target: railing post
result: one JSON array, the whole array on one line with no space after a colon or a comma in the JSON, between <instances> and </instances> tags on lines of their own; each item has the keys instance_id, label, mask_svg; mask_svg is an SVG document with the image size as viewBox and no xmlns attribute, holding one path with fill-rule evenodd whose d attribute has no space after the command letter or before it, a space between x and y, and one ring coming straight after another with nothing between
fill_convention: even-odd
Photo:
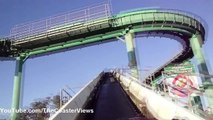
<instances>
[{"instance_id":1,"label":"railing post","mask_svg":"<svg viewBox=\"0 0 213 120\"><path fill-rule=\"evenodd\" d=\"M192 36L190 39L190 44L192 48L193 53L196 59L198 68L200 74L206 74L208 75L209 73L206 63L204 55L202 49L202 40L203 40L202 36L198 33L197 33L193 35ZM205 90L205 93L209 96L209 95L213 94L213 88L212 83L210 78L203 76L201 76L202 82L204 86ZM207 97L209 103L209 107L213 108L213 98L210 97ZM201 107L200 105L199 107Z\"/></svg>"},{"instance_id":2,"label":"railing post","mask_svg":"<svg viewBox=\"0 0 213 120\"><path fill-rule=\"evenodd\" d=\"M136 57L135 50L135 46L134 33L127 32L125 35L126 46L128 54L128 56L129 64L128 64L131 70L132 75L136 77L137 79L138 77L138 70Z\"/></svg>"},{"instance_id":3,"label":"railing post","mask_svg":"<svg viewBox=\"0 0 213 120\"><path fill-rule=\"evenodd\" d=\"M14 80L13 95L12 102L12 106L11 111L12 109L11 116L11 120L19 120L19 116L20 117L18 112L16 111L19 109L20 105L21 88L22 86L21 87L22 79L22 71L25 57L20 56L16 58L16 64L15 73Z\"/></svg>"}]
</instances>

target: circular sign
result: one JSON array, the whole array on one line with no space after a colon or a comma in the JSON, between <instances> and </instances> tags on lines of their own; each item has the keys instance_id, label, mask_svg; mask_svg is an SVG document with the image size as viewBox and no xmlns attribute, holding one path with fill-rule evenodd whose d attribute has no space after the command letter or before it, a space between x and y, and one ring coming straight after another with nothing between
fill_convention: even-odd
<instances>
[{"instance_id":1,"label":"circular sign","mask_svg":"<svg viewBox=\"0 0 213 120\"><path fill-rule=\"evenodd\" d=\"M185 97L193 93L187 89L188 84L189 86L193 86L193 83L189 78L182 74L178 74L180 75L176 76L172 82L173 86L174 86L171 91L173 93L181 97Z\"/></svg>"}]
</instances>

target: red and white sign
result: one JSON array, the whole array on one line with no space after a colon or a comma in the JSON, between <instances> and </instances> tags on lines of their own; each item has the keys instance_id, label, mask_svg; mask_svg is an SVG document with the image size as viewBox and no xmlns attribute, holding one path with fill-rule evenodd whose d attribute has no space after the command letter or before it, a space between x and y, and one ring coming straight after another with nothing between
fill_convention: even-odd
<instances>
[{"instance_id":1,"label":"red and white sign","mask_svg":"<svg viewBox=\"0 0 213 120\"><path fill-rule=\"evenodd\" d=\"M169 84L168 89L169 89L169 93L171 96L178 97L187 97L187 96L192 94L193 93L193 89L198 89L198 80L196 76L187 76L183 74L179 74L174 77L170 77L166 79L167 84Z\"/></svg>"}]
</instances>

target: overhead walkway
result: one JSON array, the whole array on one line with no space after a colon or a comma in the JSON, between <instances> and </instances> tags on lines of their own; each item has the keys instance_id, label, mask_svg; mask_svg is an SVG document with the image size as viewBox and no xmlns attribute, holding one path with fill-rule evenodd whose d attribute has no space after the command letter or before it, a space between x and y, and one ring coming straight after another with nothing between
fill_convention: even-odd
<instances>
[{"instance_id":1,"label":"overhead walkway","mask_svg":"<svg viewBox=\"0 0 213 120\"><path fill-rule=\"evenodd\" d=\"M184 46L184 50L181 56L171 62L180 62L193 56L189 40L194 34L200 34L202 41L206 40L202 38L204 38L205 32L203 25L200 21L200 19L196 16L184 13L174 10L164 10L160 9L146 10L140 9L136 11L129 12L117 14L118 15L111 16L108 9L104 9L90 15L83 16L79 18L73 19L74 21L65 21L65 19L54 25L48 24L52 21L57 18L51 18L44 20L42 20L37 23L31 23L18 26L13 29L13 34L9 37L1 40L0 45L2 46L2 50L0 52L0 57L16 57L20 55L29 57L42 54L54 52L62 50L81 48L90 45L98 44L117 40L118 37L123 37L127 32L135 33L136 37L141 35L152 36L168 37L177 40ZM45 24L41 27L33 27L33 25L39 23ZM71 14L65 14L64 17L67 17ZM90 16L97 16L91 18ZM97 8L92 8L92 10Z\"/></svg>"}]
</instances>

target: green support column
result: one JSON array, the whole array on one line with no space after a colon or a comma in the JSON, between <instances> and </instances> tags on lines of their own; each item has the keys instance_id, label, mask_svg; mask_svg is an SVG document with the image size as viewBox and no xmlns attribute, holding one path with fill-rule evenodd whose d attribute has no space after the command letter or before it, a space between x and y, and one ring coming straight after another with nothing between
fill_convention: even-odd
<instances>
[{"instance_id":1,"label":"green support column","mask_svg":"<svg viewBox=\"0 0 213 120\"><path fill-rule=\"evenodd\" d=\"M191 37L190 42L192 49L194 55L196 59L199 72L199 73L203 74L207 74L207 75L209 74L205 59L205 58L202 51L202 36L199 34L195 34ZM205 90L205 94L209 95L213 95L213 90L212 83L210 79L210 78L205 77L201 77L202 81L202 83L204 86ZM213 98L210 97L207 97L209 103L209 107L213 108Z\"/></svg>"},{"instance_id":2,"label":"green support column","mask_svg":"<svg viewBox=\"0 0 213 120\"><path fill-rule=\"evenodd\" d=\"M24 57L17 57L16 60L16 66L14 80L13 94L12 103L12 107L11 120L19 120L19 115L16 111L15 113L15 110L19 109L20 105L20 98L21 92L22 74L22 70L24 61Z\"/></svg>"},{"instance_id":3,"label":"green support column","mask_svg":"<svg viewBox=\"0 0 213 120\"><path fill-rule=\"evenodd\" d=\"M125 38L127 50L128 54L129 66L131 70L132 75L136 77L137 78L138 78L138 74L139 76L138 71L136 58L135 49L134 33L131 33L129 32L125 34Z\"/></svg>"}]
</instances>

